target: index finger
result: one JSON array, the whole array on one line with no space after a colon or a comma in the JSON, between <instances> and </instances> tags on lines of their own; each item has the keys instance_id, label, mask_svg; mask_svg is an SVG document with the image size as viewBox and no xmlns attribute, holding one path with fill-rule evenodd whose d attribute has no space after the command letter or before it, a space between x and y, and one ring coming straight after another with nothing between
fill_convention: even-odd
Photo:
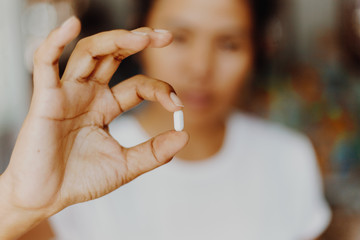
<instances>
[{"instance_id":1,"label":"index finger","mask_svg":"<svg viewBox=\"0 0 360 240\"><path fill-rule=\"evenodd\" d=\"M169 44L172 39L171 33L157 33L148 28L141 28L133 31L121 30L116 30L100 33L83 39L79 41L69 60L68 65L65 71L63 79L66 80L75 80L81 82L88 81L90 76L96 69L101 67L101 62L102 60L111 56L114 63L108 67L110 72L114 71L123 59L144 49L149 46L158 47L163 47ZM107 83L108 78L100 79L100 83Z\"/></svg>"}]
</instances>

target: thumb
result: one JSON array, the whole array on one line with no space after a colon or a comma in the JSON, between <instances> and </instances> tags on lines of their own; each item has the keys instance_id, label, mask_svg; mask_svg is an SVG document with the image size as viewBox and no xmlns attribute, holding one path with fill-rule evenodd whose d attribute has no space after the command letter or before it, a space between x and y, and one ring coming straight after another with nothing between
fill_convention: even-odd
<instances>
[{"instance_id":1,"label":"thumb","mask_svg":"<svg viewBox=\"0 0 360 240\"><path fill-rule=\"evenodd\" d=\"M189 137L186 132L168 131L157 136L144 143L131 148L127 149L125 153L128 169L128 176L127 180L130 181L140 175L144 173L154 169L170 161L174 156L177 152L184 148L188 141Z\"/></svg>"}]
</instances>

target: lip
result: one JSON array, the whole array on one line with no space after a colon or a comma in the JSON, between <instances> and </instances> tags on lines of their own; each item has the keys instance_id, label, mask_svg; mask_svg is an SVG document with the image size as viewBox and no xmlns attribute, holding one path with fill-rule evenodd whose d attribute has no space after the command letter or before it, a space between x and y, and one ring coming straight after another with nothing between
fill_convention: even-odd
<instances>
[{"instance_id":1,"label":"lip","mask_svg":"<svg viewBox=\"0 0 360 240\"><path fill-rule=\"evenodd\" d=\"M201 91L187 91L189 92L184 92L181 96L182 101L184 102L185 108L200 111L210 108L213 102L213 96L209 92Z\"/></svg>"}]
</instances>

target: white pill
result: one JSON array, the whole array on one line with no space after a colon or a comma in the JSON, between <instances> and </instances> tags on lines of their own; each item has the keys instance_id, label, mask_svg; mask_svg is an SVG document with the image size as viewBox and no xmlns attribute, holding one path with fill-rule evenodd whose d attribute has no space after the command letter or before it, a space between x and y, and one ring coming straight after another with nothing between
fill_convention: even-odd
<instances>
[{"instance_id":1,"label":"white pill","mask_svg":"<svg viewBox=\"0 0 360 240\"><path fill-rule=\"evenodd\" d=\"M174 122L174 129L177 131L182 131L184 128L184 118L183 111L181 110L174 112L173 116Z\"/></svg>"}]
</instances>

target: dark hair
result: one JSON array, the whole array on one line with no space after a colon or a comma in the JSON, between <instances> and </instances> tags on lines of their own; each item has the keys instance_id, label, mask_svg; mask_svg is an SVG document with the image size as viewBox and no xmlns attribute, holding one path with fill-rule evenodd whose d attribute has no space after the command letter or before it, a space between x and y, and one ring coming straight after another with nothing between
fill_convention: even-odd
<instances>
[{"instance_id":1,"label":"dark hair","mask_svg":"<svg viewBox=\"0 0 360 240\"><path fill-rule=\"evenodd\" d=\"M348 67L356 73L359 74L360 72L360 35L357 29L359 23L355 19L354 14L355 16L355 10L359 8L360 6L356 1L352 0L345 0L340 2L340 9L339 34L339 38L342 48L344 52L345 61Z\"/></svg>"},{"instance_id":2,"label":"dark hair","mask_svg":"<svg viewBox=\"0 0 360 240\"><path fill-rule=\"evenodd\" d=\"M271 21L276 16L279 5L279 0L247 0L251 8L254 26L254 30L253 35L255 50L255 67L259 70L263 70L266 66L266 54L264 54L266 51L266 43L265 41L268 30L268 25ZM150 11L156 1L157 0L135 0L135 6L136 12L134 28L145 26Z\"/></svg>"}]
</instances>

